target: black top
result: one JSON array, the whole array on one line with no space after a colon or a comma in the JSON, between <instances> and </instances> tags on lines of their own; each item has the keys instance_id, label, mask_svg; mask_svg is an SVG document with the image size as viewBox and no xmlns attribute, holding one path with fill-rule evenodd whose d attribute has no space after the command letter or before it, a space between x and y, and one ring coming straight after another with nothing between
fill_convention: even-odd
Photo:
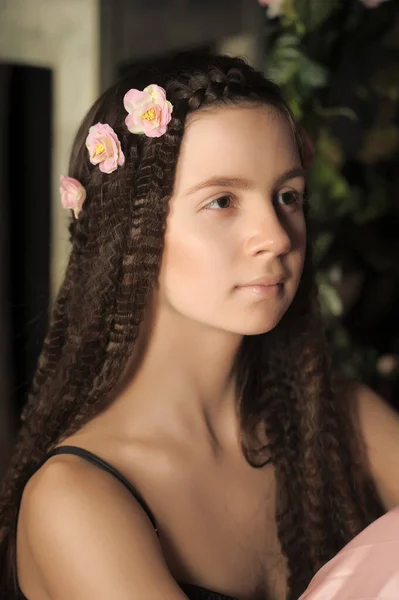
<instances>
[{"instance_id":1,"label":"black top","mask_svg":"<svg viewBox=\"0 0 399 600\"><path fill-rule=\"evenodd\" d=\"M74 446L61 446L52 450L38 466L37 470L52 456L60 454L71 454L76 455L88 461L111 474L121 482L135 498L139 503L148 516L158 536L158 531L154 517L145 501L122 474L109 464L96 455L84 449ZM213 591L201 587L193 584L179 583L180 587L190 600L236 600L235 598ZM19 591L20 600L28 600L21 590Z\"/></svg>"}]
</instances>

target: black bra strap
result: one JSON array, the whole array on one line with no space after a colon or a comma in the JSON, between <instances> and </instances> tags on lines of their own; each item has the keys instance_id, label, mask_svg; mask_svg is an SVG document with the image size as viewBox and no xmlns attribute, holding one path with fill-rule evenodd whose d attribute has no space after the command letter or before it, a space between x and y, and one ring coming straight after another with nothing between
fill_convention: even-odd
<instances>
[{"instance_id":1,"label":"black bra strap","mask_svg":"<svg viewBox=\"0 0 399 600\"><path fill-rule=\"evenodd\" d=\"M46 457L46 460L53 456L63 454L71 454L76 455L104 470L112 475L121 482L136 499L148 516L157 534L158 532L155 519L146 502L123 475L108 463L96 455L85 449L75 446L66 445L57 447L50 451Z\"/></svg>"}]
</instances>

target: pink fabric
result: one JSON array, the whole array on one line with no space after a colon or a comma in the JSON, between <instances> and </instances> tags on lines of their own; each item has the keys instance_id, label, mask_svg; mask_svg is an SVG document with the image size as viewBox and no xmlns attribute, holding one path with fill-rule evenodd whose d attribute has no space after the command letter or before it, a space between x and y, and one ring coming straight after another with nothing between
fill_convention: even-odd
<instances>
[{"instance_id":1,"label":"pink fabric","mask_svg":"<svg viewBox=\"0 0 399 600\"><path fill-rule=\"evenodd\" d=\"M298 600L399 600L399 507L396 507L370 525L347 545L331 560L318 571L305 592Z\"/></svg>"}]
</instances>

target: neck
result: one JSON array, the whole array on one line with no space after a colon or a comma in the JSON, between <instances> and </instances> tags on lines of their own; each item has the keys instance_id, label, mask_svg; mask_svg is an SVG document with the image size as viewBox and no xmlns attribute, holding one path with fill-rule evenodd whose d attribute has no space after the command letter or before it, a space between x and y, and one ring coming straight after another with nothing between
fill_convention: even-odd
<instances>
[{"instance_id":1,"label":"neck","mask_svg":"<svg viewBox=\"0 0 399 600\"><path fill-rule=\"evenodd\" d=\"M223 445L234 438L237 434L235 361L242 339L240 335L213 329L165 310L158 313L152 320L151 329L146 336L146 347L138 346L128 368L122 394L123 410L127 417L127 411L134 410L136 419L148 421L153 432L159 427L172 433L174 437L188 436L210 440L217 445Z\"/></svg>"}]
</instances>

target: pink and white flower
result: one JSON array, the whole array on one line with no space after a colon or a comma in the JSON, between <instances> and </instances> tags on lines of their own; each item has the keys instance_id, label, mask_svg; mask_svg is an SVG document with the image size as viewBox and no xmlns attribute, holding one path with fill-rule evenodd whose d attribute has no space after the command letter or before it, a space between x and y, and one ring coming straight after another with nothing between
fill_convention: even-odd
<instances>
[{"instance_id":1,"label":"pink and white flower","mask_svg":"<svg viewBox=\"0 0 399 600\"><path fill-rule=\"evenodd\" d=\"M135 89L131 89L124 95L124 106L127 112L129 113L125 120L126 125L129 131L134 134L144 134L150 137L160 137L166 132L168 123L170 122L173 109L172 105L166 98L166 93L164 89L156 84L148 85L143 91Z\"/></svg>"},{"instance_id":2,"label":"pink and white flower","mask_svg":"<svg viewBox=\"0 0 399 600\"><path fill-rule=\"evenodd\" d=\"M259 4L263 6L268 6L267 15L270 18L275 18L281 16L283 11L283 6L284 0L259 0Z\"/></svg>"},{"instance_id":3,"label":"pink and white flower","mask_svg":"<svg viewBox=\"0 0 399 600\"><path fill-rule=\"evenodd\" d=\"M388 0L361 0L361 1L365 6L367 8L375 8L377 7L384 2Z\"/></svg>"},{"instance_id":4,"label":"pink and white flower","mask_svg":"<svg viewBox=\"0 0 399 600\"><path fill-rule=\"evenodd\" d=\"M79 181L73 178L66 176L60 176L60 186L59 190L61 195L61 200L62 206L66 209L72 209L76 219L78 217L86 197L86 191Z\"/></svg>"},{"instance_id":5,"label":"pink and white flower","mask_svg":"<svg viewBox=\"0 0 399 600\"><path fill-rule=\"evenodd\" d=\"M108 124L98 123L90 127L88 135L86 139L86 146L89 152L89 160L94 165L99 164L100 171L109 174L116 170L119 166L123 166L125 162L125 157L122 151L120 142L114 130Z\"/></svg>"}]
</instances>

